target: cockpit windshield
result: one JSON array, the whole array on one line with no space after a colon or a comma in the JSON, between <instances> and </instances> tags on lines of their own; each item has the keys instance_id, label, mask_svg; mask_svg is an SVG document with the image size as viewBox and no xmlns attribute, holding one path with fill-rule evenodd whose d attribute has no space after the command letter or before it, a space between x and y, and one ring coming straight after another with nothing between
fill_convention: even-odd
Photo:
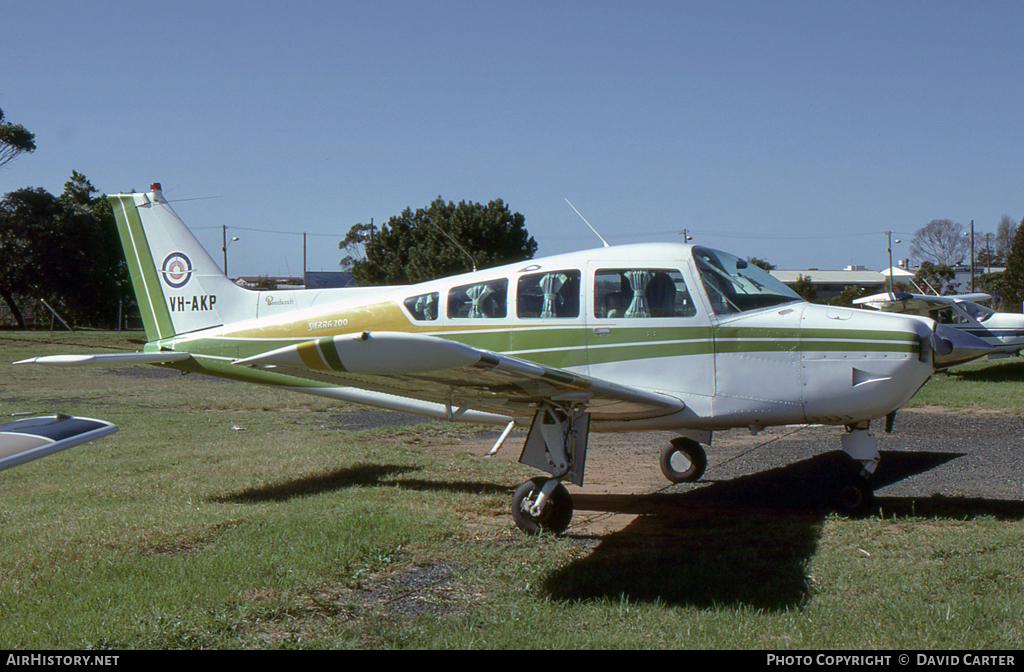
<instances>
[{"instance_id":1,"label":"cockpit windshield","mask_svg":"<svg viewBox=\"0 0 1024 672\"><path fill-rule=\"evenodd\" d=\"M984 306L968 301L964 301L958 305L969 315L979 322L983 322L991 317L995 312Z\"/></svg>"},{"instance_id":2,"label":"cockpit windshield","mask_svg":"<svg viewBox=\"0 0 1024 672\"><path fill-rule=\"evenodd\" d=\"M702 247L694 247L692 254L714 312L719 315L748 311L801 300L801 297L783 283L752 263L724 252Z\"/></svg>"}]
</instances>

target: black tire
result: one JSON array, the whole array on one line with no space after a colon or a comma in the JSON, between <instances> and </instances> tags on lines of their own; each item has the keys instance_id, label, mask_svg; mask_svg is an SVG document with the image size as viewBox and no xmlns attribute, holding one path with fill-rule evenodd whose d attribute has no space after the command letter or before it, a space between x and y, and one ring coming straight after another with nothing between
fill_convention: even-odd
<instances>
[{"instance_id":1,"label":"black tire","mask_svg":"<svg viewBox=\"0 0 1024 672\"><path fill-rule=\"evenodd\" d=\"M528 534L537 534L543 532L562 534L568 527L573 514L573 506L571 496L563 484L559 483L547 500L540 515L535 517L530 514L529 509L533 502L540 493L545 483L552 479L545 477L537 477L522 484L515 492L511 506L512 517L518 527Z\"/></svg>"},{"instance_id":2,"label":"black tire","mask_svg":"<svg viewBox=\"0 0 1024 672\"><path fill-rule=\"evenodd\" d=\"M874 502L874 494L873 489L867 479L859 475L852 475L841 479L837 483L834 495L834 506L839 513L851 515L861 514L873 508Z\"/></svg>"},{"instance_id":3,"label":"black tire","mask_svg":"<svg viewBox=\"0 0 1024 672\"><path fill-rule=\"evenodd\" d=\"M660 463L661 469L666 478L673 483L694 482L701 478L707 466L707 460L705 451L697 441L684 437L678 437L670 442L661 452Z\"/></svg>"}]
</instances>

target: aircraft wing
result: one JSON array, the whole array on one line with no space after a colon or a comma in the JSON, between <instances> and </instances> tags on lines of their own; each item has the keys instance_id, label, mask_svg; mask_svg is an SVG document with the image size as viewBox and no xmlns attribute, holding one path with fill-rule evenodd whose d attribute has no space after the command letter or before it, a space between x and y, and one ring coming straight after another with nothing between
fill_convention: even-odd
<instances>
[{"instance_id":1,"label":"aircraft wing","mask_svg":"<svg viewBox=\"0 0 1024 672\"><path fill-rule=\"evenodd\" d=\"M684 402L674 397L652 391L616 384L433 336L395 332L362 332L312 340L236 361L235 365L256 367L307 379L408 397L446 405L454 415L455 409L483 411L508 416L532 415L538 403L545 401L580 403L596 419L639 419L666 415L684 409Z\"/></svg>"},{"instance_id":2,"label":"aircraft wing","mask_svg":"<svg viewBox=\"0 0 1024 672\"><path fill-rule=\"evenodd\" d=\"M853 300L854 305L862 305L885 312L904 313L927 315L929 311L953 304L965 301L974 302L990 300L992 296L982 293L941 296L936 296L898 292L886 292Z\"/></svg>"},{"instance_id":3,"label":"aircraft wing","mask_svg":"<svg viewBox=\"0 0 1024 672\"><path fill-rule=\"evenodd\" d=\"M61 415L43 416L21 419L0 425L0 471L33 460L40 458L61 450L102 437L117 431L118 427L106 421L89 418Z\"/></svg>"}]
</instances>

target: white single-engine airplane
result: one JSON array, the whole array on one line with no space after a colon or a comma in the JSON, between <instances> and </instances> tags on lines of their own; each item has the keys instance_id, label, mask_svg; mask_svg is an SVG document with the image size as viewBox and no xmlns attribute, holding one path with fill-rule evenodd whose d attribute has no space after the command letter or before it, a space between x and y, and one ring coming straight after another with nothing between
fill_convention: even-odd
<instances>
[{"instance_id":1,"label":"white single-engine airplane","mask_svg":"<svg viewBox=\"0 0 1024 672\"><path fill-rule=\"evenodd\" d=\"M995 349L990 358L1007 357L1019 353L1024 346L1024 314L996 312L978 303L992 298L989 294L981 293L941 296L895 292L887 292L854 300L854 304L886 312L926 316L941 324L945 324L980 338Z\"/></svg>"},{"instance_id":2,"label":"white single-engine airplane","mask_svg":"<svg viewBox=\"0 0 1024 672\"><path fill-rule=\"evenodd\" d=\"M147 192L110 196L149 342L140 353L49 356L20 361L56 365L148 363L450 420L505 426L496 451L516 422L531 426L519 461L547 473L523 484L513 496L512 516L525 532L566 530L574 508L562 480L582 485L589 431L675 430L680 436L662 450L662 470L672 481L693 481L702 475L713 431L727 428L812 423L847 426L841 446L862 467L837 488L840 503L852 509L871 496L869 480L880 456L868 422L893 416L939 368L991 353L985 342L925 318L812 305L754 265L724 252L683 244L625 245L526 261L409 286L323 290L251 291L230 282L165 200L157 183Z\"/></svg>"}]
</instances>

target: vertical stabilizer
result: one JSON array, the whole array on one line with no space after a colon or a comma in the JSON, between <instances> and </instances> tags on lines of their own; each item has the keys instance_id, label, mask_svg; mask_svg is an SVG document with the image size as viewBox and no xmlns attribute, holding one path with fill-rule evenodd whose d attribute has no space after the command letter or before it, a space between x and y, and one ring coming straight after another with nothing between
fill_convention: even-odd
<instances>
[{"instance_id":1,"label":"vertical stabilizer","mask_svg":"<svg viewBox=\"0 0 1024 672\"><path fill-rule=\"evenodd\" d=\"M255 316L256 294L234 284L224 274L163 197L159 183L154 183L148 193L119 194L107 196L113 208L148 340L159 340L179 334L217 326Z\"/></svg>"}]
</instances>

